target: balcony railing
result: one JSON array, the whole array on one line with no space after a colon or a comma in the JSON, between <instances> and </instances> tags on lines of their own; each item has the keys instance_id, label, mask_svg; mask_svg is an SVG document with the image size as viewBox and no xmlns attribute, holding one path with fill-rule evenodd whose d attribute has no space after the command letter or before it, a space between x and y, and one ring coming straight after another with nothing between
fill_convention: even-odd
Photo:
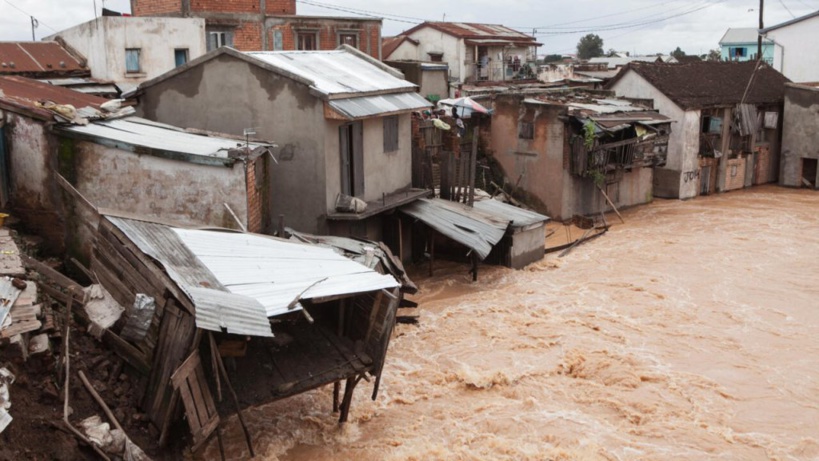
<instances>
[{"instance_id":1,"label":"balcony railing","mask_svg":"<svg viewBox=\"0 0 819 461\"><path fill-rule=\"evenodd\" d=\"M619 169L629 169L637 167L643 167L664 165L666 160L668 136L656 136L649 139L634 138L608 143L600 143L600 139L595 139L594 143L589 149L583 136L575 136L571 145L571 173L580 176L589 176L596 172L605 173Z\"/></svg>"}]
</instances>

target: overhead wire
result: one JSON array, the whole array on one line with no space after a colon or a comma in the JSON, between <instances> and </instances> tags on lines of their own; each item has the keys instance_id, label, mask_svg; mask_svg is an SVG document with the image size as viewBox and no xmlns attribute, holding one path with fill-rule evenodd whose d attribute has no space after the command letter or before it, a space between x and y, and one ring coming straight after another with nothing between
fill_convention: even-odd
<instances>
[{"instance_id":1,"label":"overhead wire","mask_svg":"<svg viewBox=\"0 0 819 461\"><path fill-rule=\"evenodd\" d=\"M37 18L33 15L20 8L12 3L8 0L4 0L4 2L8 4L20 12L24 14L30 18L35 18L38 24L42 24L56 33L58 31L52 27Z\"/></svg>"}]
</instances>

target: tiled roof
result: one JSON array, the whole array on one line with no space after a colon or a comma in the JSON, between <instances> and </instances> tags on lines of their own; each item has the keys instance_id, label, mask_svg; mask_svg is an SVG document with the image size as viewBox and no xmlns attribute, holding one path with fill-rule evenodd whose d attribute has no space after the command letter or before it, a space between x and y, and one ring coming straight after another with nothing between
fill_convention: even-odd
<instances>
[{"instance_id":1,"label":"tiled roof","mask_svg":"<svg viewBox=\"0 0 819 461\"><path fill-rule=\"evenodd\" d=\"M79 60L56 42L0 42L0 74L34 74L41 75L50 74L54 75L63 74L89 72Z\"/></svg>"},{"instance_id":2,"label":"tiled roof","mask_svg":"<svg viewBox=\"0 0 819 461\"><path fill-rule=\"evenodd\" d=\"M631 63L606 85L610 88L631 70L637 73L683 109L693 109L734 105L742 102L747 86L748 92L745 103L759 104L783 102L785 85L789 80L780 73L764 63L760 63L757 72L758 61L734 62L716 62L704 61L674 64L660 63ZM754 78L749 88L748 85L753 74Z\"/></svg>"}]
</instances>

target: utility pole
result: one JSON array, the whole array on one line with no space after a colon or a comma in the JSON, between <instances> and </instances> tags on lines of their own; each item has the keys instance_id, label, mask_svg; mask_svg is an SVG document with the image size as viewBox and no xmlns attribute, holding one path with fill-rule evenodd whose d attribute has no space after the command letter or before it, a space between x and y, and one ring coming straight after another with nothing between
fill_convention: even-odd
<instances>
[{"instance_id":1,"label":"utility pole","mask_svg":"<svg viewBox=\"0 0 819 461\"><path fill-rule=\"evenodd\" d=\"M759 15L759 31L764 28L763 14L764 4L764 0L760 0ZM758 60L762 60L763 51L762 44L762 37L761 32L758 32L758 52L757 54Z\"/></svg>"},{"instance_id":2,"label":"utility pole","mask_svg":"<svg viewBox=\"0 0 819 461\"><path fill-rule=\"evenodd\" d=\"M33 16L30 16L31 21L32 37L32 41L36 41L35 34L35 28L38 27L39 23L37 19Z\"/></svg>"}]
</instances>

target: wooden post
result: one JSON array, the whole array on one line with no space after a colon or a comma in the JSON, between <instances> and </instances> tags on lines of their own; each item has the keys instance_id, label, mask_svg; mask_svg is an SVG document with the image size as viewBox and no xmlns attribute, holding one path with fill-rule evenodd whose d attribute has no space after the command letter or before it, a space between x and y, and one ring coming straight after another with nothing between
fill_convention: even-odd
<instances>
[{"instance_id":1,"label":"wooden post","mask_svg":"<svg viewBox=\"0 0 819 461\"><path fill-rule=\"evenodd\" d=\"M478 280L478 274L479 258L477 254L473 249L472 251L471 257L472 263L472 281L475 282Z\"/></svg>"},{"instance_id":2,"label":"wooden post","mask_svg":"<svg viewBox=\"0 0 819 461\"><path fill-rule=\"evenodd\" d=\"M279 215L278 226L278 237L283 238L285 238L285 234L284 215L282 214Z\"/></svg>"},{"instance_id":3,"label":"wooden post","mask_svg":"<svg viewBox=\"0 0 819 461\"><path fill-rule=\"evenodd\" d=\"M403 255L404 255L403 242L403 227L401 218L397 218L398 228L398 241L399 245L398 252L399 259L403 265L404 260Z\"/></svg>"},{"instance_id":4,"label":"wooden post","mask_svg":"<svg viewBox=\"0 0 819 461\"><path fill-rule=\"evenodd\" d=\"M430 251L429 272L429 276L433 275L434 252L434 231L431 227L429 233L429 247Z\"/></svg>"},{"instance_id":5,"label":"wooden post","mask_svg":"<svg viewBox=\"0 0 819 461\"><path fill-rule=\"evenodd\" d=\"M450 193L450 178L451 152L441 152L441 165L440 178L441 182L440 187L440 198L444 199L449 200L451 196Z\"/></svg>"},{"instance_id":6,"label":"wooden post","mask_svg":"<svg viewBox=\"0 0 819 461\"><path fill-rule=\"evenodd\" d=\"M212 333L208 332L212 354L215 354L219 370L232 397L237 410L237 415L243 430L251 458L255 456L254 449L253 449L251 437L244 420L239 403L238 398L233 388L228 376L214 337Z\"/></svg>"},{"instance_id":7,"label":"wooden post","mask_svg":"<svg viewBox=\"0 0 819 461\"><path fill-rule=\"evenodd\" d=\"M626 223L625 222L623 218L612 201L610 199L603 189L599 186L597 186L606 200L613 209L622 223Z\"/></svg>"},{"instance_id":8,"label":"wooden post","mask_svg":"<svg viewBox=\"0 0 819 461\"><path fill-rule=\"evenodd\" d=\"M469 186L468 206L474 206L475 190L475 182L477 163L477 154L479 131L478 126L475 126L473 133L472 151L471 153L469 169Z\"/></svg>"}]
</instances>

